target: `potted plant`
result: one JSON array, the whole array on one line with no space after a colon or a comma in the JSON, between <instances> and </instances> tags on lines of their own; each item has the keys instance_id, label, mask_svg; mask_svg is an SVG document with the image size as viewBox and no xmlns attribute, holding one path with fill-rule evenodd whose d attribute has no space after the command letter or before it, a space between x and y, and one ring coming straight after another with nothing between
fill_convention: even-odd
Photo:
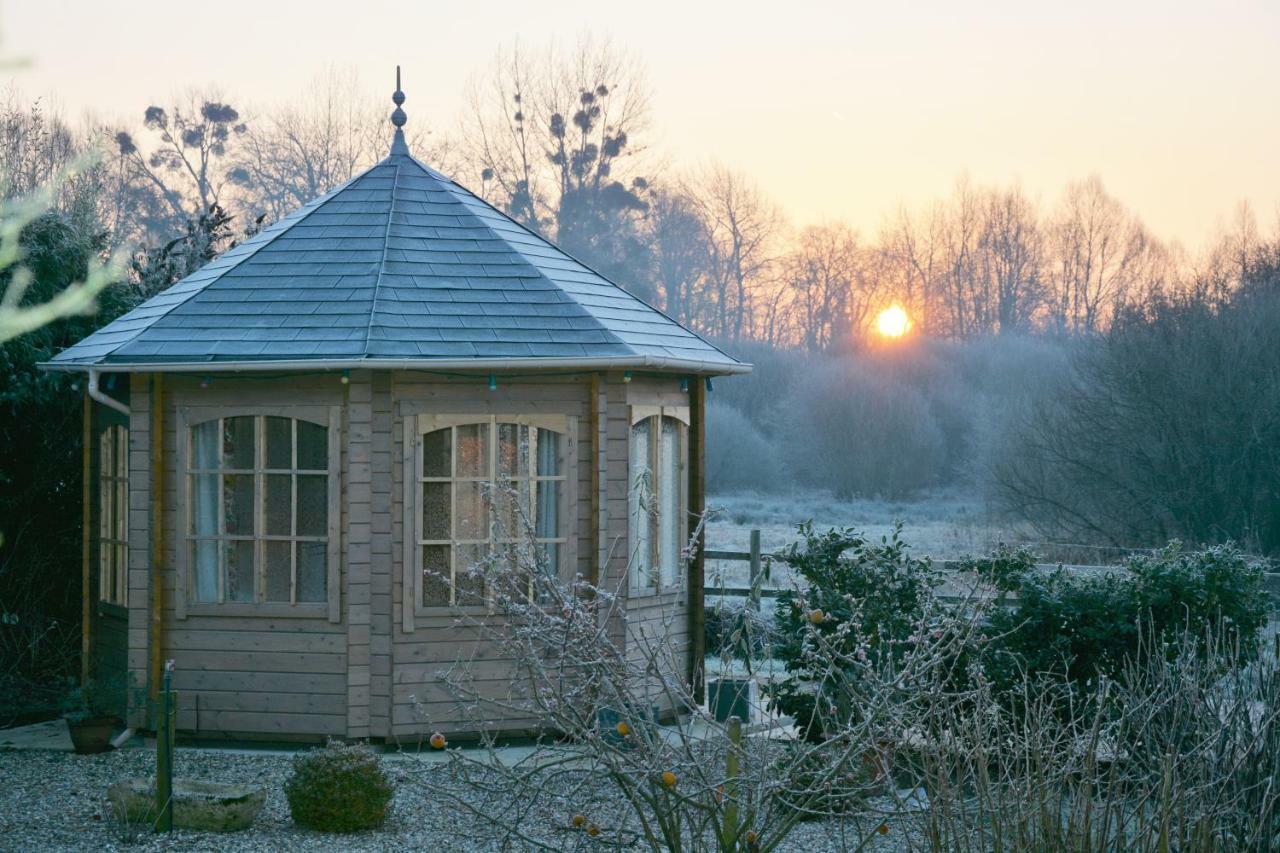
<instances>
[{"instance_id":1,"label":"potted plant","mask_svg":"<svg viewBox=\"0 0 1280 853\"><path fill-rule=\"evenodd\" d=\"M66 721L75 750L79 754L92 754L107 751L117 717L112 710L108 690L91 679L69 691L63 703L63 716Z\"/></svg>"},{"instance_id":2,"label":"potted plant","mask_svg":"<svg viewBox=\"0 0 1280 853\"><path fill-rule=\"evenodd\" d=\"M715 631L714 644L708 643L708 648L716 648L721 659L721 672L717 678L708 679L708 707L716 721L725 722L733 715L745 722L750 722L754 682L751 663L753 654L763 650L765 631L753 611L745 607L727 607L720 604L707 621L709 631ZM735 674L733 667L735 660L744 664L745 670L741 676Z\"/></svg>"}]
</instances>

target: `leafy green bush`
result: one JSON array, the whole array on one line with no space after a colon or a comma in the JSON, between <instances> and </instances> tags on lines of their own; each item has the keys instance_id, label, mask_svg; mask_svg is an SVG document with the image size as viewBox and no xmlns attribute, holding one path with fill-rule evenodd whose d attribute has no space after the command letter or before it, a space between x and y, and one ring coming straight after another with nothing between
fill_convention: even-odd
<instances>
[{"instance_id":1,"label":"leafy green bush","mask_svg":"<svg viewBox=\"0 0 1280 853\"><path fill-rule=\"evenodd\" d=\"M1061 569L1046 574L1017 567L1010 572L1010 561L993 558L991 565L1001 567L1007 587L1018 594L1018 609L998 609L991 615L985 668L997 686L1017 683L1023 672L1062 672L1077 689L1086 689L1100 676L1115 678L1127 661L1135 660L1145 647L1173 651L1184 634L1203 644L1208 636L1250 649L1268 618L1262 571L1230 544L1188 553L1176 542L1151 555L1134 557L1118 571L1086 575Z\"/></svg>"},{"instance_id":2,"label":"leafy green bush","mask_svg":"<svg viewBox=\"0 0 1280 853\"><path fill-rule=\"evenodd\" d=\"M929 560L910 557L898 527L878 544L847 528L815 533L811 521L797 526L802 541L789 545L780 556L804 582L805 589L780 593L776 610L777 654L790 677L765 687L769 700L782 712L793 717L809 741L824 737L822 718L835 708L846 714L852 707L847 687L856 676L857 661L880 662L890 656L897 660L913 642L912 637L931 602L940 578Z\"/></svg>"},{"instance_id":3,"label":"leafy green bush","mask_svg":"<svg viewBox=\"0 0 1280 853\"><path fill-rule=\"evenodd\" d=\"M303 827L330 832L350 832L375 828L383 824L390 811L394 790L391 782L380 766L377 754L369 746L331 741L325 748L306 753L295 758L292 772L284 787L293 820Z\"/></svg>"}]
</instances>

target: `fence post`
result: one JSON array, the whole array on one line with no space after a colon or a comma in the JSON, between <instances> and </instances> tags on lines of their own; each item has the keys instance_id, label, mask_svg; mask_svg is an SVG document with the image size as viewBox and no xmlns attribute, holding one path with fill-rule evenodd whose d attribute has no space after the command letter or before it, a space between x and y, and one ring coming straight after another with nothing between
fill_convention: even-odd
<instances>
[{"instance_id":1,"label":"fence post","mask_svg":"<svg viewBox=\"0 0 1280 853\"><path fill-rule=\"evenodd\" d=\"M750 601L753 609L760 610L761 602L762 567L761 552L761 533L759 529L752 529L750 533L750 566L749 570L750 588Z\"/></svg>"},{"instance_id":2,"label":"fence post","mask_svg":"<svg viewBox=\"0 0 1280 853\"><path fill-rule=\"evenodd\" d=\"M157 761L156 800L159 813L156 826L158 832L171 832L173 825L172 781L174 740L176 732L176 697L172 689L172 675L175 663L171 660L166 663L163 675L163 681L157 725Z\"/></svg>"}]
</instances>

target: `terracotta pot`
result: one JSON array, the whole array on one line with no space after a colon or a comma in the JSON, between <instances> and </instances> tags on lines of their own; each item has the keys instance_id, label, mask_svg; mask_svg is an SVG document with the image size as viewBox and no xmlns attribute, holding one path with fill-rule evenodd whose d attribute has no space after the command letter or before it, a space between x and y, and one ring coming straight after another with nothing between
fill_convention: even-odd
<instances>
[{"instance_id":1,"label":"terracotta pot","mask_svg":"<svg viewBox=\"0 0 1280 853\"><path fill-rule=\"evenodd\" d=\"M68 721L68 728L75 750L76 754L94 754L107 751L115 724L115 718L108 716L90 718L74 722Z\"/></svg>"}]
</instances>

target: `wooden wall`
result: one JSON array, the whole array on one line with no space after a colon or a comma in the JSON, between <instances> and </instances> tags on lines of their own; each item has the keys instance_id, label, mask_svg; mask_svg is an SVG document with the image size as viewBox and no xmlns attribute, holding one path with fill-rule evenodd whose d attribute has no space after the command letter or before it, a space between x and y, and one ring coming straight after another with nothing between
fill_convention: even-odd
<instances>
[{"instance_id":1,"label":"wooden wall","mask_svg":"<svg viewBox=\"0 0 1280 853\"><path fill-rule=\"evenodd\" d=\"M597 376L599 421L592 420L591 377L579 375L500 381L492 392L484 378L456 379L417 373L352 371L347 385L334 374L271 380L215 376L209 388L201 388L199 376L164 377L164 562L173 568L183 535L179 496L184 487L176 460L178 413L206 407L271 405L284 412L286 405L342 405L341 469L341 619L189 613L178 619L171 570L162 592L163 657L176 660L180 729L199 735L251 735L280 738L333 735L413 740L430 731L473 731L477 724L440 682L441 672L461 660L471 661L481 689L496 699L511 690L512 664L480 640L480 632L452 611L416 615L413 632L403 631L400 607L413 605L403 594L403 419L406 414L483 412L569 415L576 424L573 528L576 571L589 578L601 567L600 584L625 592L627 545L627 460L631 405L688 405L677 378L623 380L621 373ZM129 669L142 686L147 678L151 419L149 384L138 376L133 384L131 431ZM632 600L628 618L611 626L615 642L630 645L662 635L679 650L687 640L683 595L675 593ZM597 459L592 429L597 423L607 458ZM599 497L599 526L592 526L592 487ZM501 727L518 729L530 722L507 718ZM141 724L140 708L135 708L132 723Z\"/></svg>"}]
</instances>

